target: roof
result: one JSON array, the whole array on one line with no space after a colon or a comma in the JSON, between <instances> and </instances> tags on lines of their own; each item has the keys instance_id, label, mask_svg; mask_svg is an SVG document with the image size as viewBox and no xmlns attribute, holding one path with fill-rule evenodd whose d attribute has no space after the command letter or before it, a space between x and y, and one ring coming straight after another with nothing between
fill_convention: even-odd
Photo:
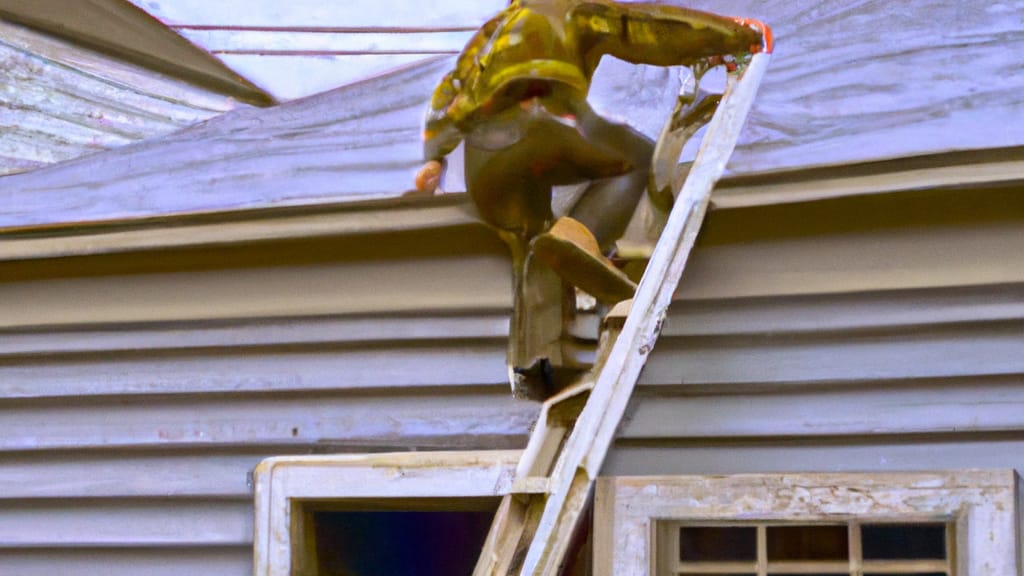
<instances>
[{"instance_id":1,"label":"roof","mask_svg":"<svg viewBox=\"0 0 1024 576\"><path fill-rule=\"evenodd\" d=\"M4 81L0 99L0 174L25 171L168 133L226 111L248 106L234 99L80 46L71 42L0 19L0 60L3 64Z\"/></svg>"},{"instance_id":2,"label":"roof","mask_svg":"<svg viewBox=\"0 0 1024 576\"><path fill-rule=\"evenodd\" d=\"M774 25L778 48L730 167L731 181L724 181L715 203L724 200L733 188L761 179L781 181L781 194L743 203L786 201L787 182L820 167L853 166L858 170L904 170L902 158L932 156L930 170L940 170L948 152L979 151L973 161L1002 163L992 176L995 181L1017 178L1016 147L1024 145L1024 124L1005 119L1024 117L1024 75L1005 73L1024 44L1024 33L999 6L975 0L954 5L933 0L906 5L853 2L816 7L778 1L763 3L736 0L722 3L692 2L695 7L761 18ZM0 180L0 230L5 229L302 205L313 206L398 197L410 188L413 172L420 162L419 132L423 109L434 83L451 63L442 58L332 91L265 109L240 109L164 137ZM657 126L678 79L673 74L630 67L615 74L594 96L619 115ZM815 177L843 174L830 168ZM864 186L847 192L863 194Z\"/></svg>"}]
</instances>

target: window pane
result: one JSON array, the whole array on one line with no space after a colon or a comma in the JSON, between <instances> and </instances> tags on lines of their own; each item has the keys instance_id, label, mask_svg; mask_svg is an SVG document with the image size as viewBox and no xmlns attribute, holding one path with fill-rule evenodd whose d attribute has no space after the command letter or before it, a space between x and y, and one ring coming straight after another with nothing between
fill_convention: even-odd
<instances>
[{"instance_id":1,"label":"window pane","mask_svg":"<svg viewBox=\"0 0 1024 576\"><path fill-rule=\"evenodd\" d=\"M679 535L680 561L732 561L745 560L756 561L756 527L681 527Z\"/></svg>"},{"instance_id":2,"label":"window pane","mask_svg":"<svg viewBox=\"0 0 1024 576\"><path fill-rule=\"evenodd\" d=\"M844 525L807 525L805 526L768 526L767 531L768 560L773 561L820 560L848 560L848 528Z\"/></svg>"},{"instance_id":3,"label":"window pane","mask_svg":"<svg viewBox=\"0 0 1024 576\"><path fill-rule=\"evenodd\" d=\"M905 524L891 525L862 525L862 538L863 556L865 560L916 559L946 559L946 524Z\"/></svg>"},{"instance_id":4,"label":"window pane","mask_svg":"<svg viewBox=\"0 0 1024 576\"><path fill-rule=\"evenodd\" d=\"M471 574L494 515L493 511L355 511L335 512L314 512L319 576L373 576L384 574L399 576L454 576Z\"/></svg>"}]
</instances>

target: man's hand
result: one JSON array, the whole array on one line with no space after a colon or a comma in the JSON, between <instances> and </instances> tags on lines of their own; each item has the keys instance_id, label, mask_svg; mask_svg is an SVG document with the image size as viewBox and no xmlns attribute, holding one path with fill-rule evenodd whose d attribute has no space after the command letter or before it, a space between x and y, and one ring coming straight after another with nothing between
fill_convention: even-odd
<instances>
[{"instance_id":1,"label":"man's hand","mask_svg":"<svg viewBox=\"0 0 1024 576\"><path fill-rule=\"evenodd\" d=\"M425 163L418 171L415 177L415 186L418 191L431 194L435 192L440 183L444 168L443 164L440 161L432 160Z\"/></svg>"}]
</instances>

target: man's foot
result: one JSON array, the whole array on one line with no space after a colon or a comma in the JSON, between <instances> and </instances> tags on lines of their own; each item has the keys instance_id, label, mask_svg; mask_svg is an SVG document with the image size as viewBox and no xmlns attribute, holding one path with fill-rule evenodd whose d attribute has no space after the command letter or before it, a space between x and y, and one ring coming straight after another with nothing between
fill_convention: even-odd
<instances>
[{"instance_id":1,"label":"man's foot","mask_svg":"<svg viewBox=\"0 0 1024 576\"><path fill-rule=\"evenodd\" d=\"M569 386L579 381L581 375L585 373L586 369L577 367L552 365L546 357L539 360L528 368L510 367L510 375L513 385L513 395L518 398L539 401L545 400Z\"/></svg>"},{"instance_id":2,"label":"man's foot","mask_svg":"<svg viewBox=\"0 0 1024 576\"><path fill-rule=\"evenodd\" d=\"M562 217L557 220L550 230L535 237L531 244L532 252L568 283L592 295L603 303L612 304L633 297L637 286L620 270L613 265L601 252L596 239L587 227L571 217Z\"/></svg>"}]
</instances>

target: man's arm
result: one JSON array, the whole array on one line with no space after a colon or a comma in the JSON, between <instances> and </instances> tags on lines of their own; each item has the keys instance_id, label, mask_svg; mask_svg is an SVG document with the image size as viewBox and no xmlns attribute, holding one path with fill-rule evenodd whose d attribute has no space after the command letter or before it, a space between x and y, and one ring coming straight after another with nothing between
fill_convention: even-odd
<instances>
[{"instance_id":1,"label":"man's arm","mask_svg":"<svg viewBox=\"0 0 1024 576\"><path fill-rule=\"evenodd\" d=\"M592 72L603 55L608 54L632 63L662 66L689 65L708 57L730 55L771 50L770 30L758 21L731 18L666 4L650 2L621 3L610 0L584 0L573 8L571 17L575 34L586 63Z\"/></svg>"},{"instance_id":2,"label":"man's arm","mask_svg":"<svg viewBox=\"0 0 1024 576\"><path fill-rule=\"evenodd\" d=\"M426 116L423 134L423 156L425 161L439 161L456 148L462 139L462 135L455 125L454 119L449 113L449 109L458 95L456 85L459 81L455 78L456 70L445 75L441 82L435 90L431 103Z\"/></svg>"}]
</instances>

